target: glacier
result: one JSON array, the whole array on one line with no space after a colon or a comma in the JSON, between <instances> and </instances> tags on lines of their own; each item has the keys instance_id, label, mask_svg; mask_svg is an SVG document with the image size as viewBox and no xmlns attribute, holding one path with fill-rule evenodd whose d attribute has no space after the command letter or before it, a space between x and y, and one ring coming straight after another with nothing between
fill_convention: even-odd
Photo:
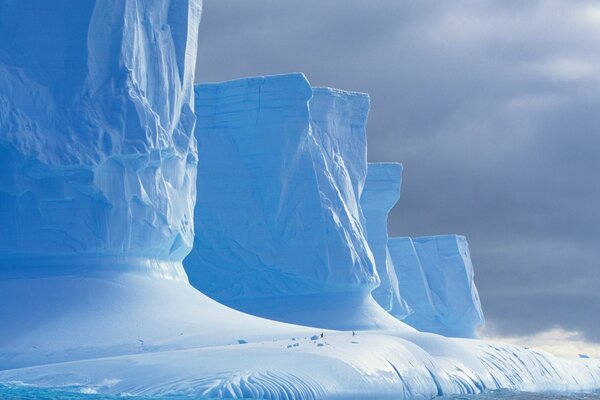
<instances>
[{"instance_id":1,"label":"glacier","mask_svg":"<svg viewBox=\"0 0 600 400\"><path fill-rule=\"evenodd\" d=\"M178 263L188 253L193 241L193 211L197 154L194 134L193 88L198 26L201 9L200 1L59 1L5 0L0 3L0 167L3 172L0 184L3 223L0 227L0 251L2 264L51 270L50 257L60 265L84 263L93 270L112 264L111 257L129 257L128 268L156 269L160 273L183 275Z\"/></svg>"},{"instance_id":2,"label":"glacier","mask_svg":"<svg viewBox=\"0 0 600 400\"><path fill-rule=\"evenodd\" d=\"M196 234L194 247L184 264L192 285L218 302L247 313L286 322L332 329L367 329L386 326L407 329L377 305L369 294L380 282L366 234L359 198L367 175L365 126L369 109L369 97L364 94L325 88L312 88L303 74L289 74L266 77L249 78L214 84L203 84L196 87L197 138L199 146L199 163L197 180L198 198L195 211Z\"/></svg>"},{"instance_id":3,"label":"glacier","mask_svg":"<svg viewBox=\"0 0 600 400\"><path fill-rule=\"evenodd\" d=\"M441 235L436 236L412 238L408 237L394 237L389 239L388 246L396 273L401 276L400 285L404 298L414 312L402 320L420 331L435 333L445 336L472 338L477 337L477 328L483 325L484 318L478 293L474 280L474 272L466 238L460 235Z\"/></svg>"},{"instance_id":4,"label":"glacier","mask_svg":"<svg viewBox=\"0 0 600 400\"><path fill-rule=\"evenodd\" d=\"M480 340L451 338L411 328L381 308L369 294L380 284L387 285L392 269L376 265L385 236L368 236L369 215L362 208L369 185L365 125L370 101L364 94L312 87L302 74L252 78L193 87L198 28L202 7L201 0L0 0L0 385L75 388L74 396L84 393L151 396L177 394L218 398L315 399L328 398L429 398L433 396L472 393L501 388L534 391L600 388L600 361L592 359L562 359L538 350ZM415 316L439 299L457 310L475 306L467 247L456 240L414 239L413 244L432 301L410 306ZM410 305L411 288L406 289L402 264L395 259L394 238L387 244L401 296ZM297 322L290 324L250 315L214 301L218 297L275 319ZM456 304L444 289L447 282L462 292ZM467 327L478 324L476 308L470 309ZM390 178L391 194L399 187L397 170ZM384 223L380 217L375 229L382 235ZM453 263L440 265L448 255Z\"/></svg>"},{"instance_id":5,"label":"glacier","mask_svg":"<svg viewBox=\"0 0 600 400\"><path fill-rule=\"evenodd\" d=\"M403 166L399 163L369 163L367 176L360 200L360 205L364 214L368 244L373 253L375 262L381 283L372 293L373 298L389 313L402 320L413 311L402 297L398 275L403 279L402 275L397 273L394 267L388 247L388 230L387 226L388 214L400 198Z\"/></svg>"},{"instance_id":6,"label":"glacier","mask_svg":"<svg viewBox=\"0 0 600 400\"><path fill-rule=\"evenodd\" d=\"M435 236L413 238L414 246L428 283L436 313L433 321L416 315L409 316L411 325L422 331L435 332L445 336L466 337L475 337L477 328L485 322L477 289L474 282L474 272L467 241L465 237L460 235Z\"/></svg>"}]
</instances>

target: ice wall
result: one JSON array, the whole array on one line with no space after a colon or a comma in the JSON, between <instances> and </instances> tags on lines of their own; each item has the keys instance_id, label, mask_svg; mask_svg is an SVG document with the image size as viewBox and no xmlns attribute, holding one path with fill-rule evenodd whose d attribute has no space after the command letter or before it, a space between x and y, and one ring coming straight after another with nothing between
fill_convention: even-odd
<instances>
[{"instance_id":1,"label":"ice wall","mask_svg":"<svg viewBox=\"0 0 600 400\"><path fill-rule=\"evenodd\" d=\"M372 308L383 314L368 294L379 282L372 255L366 240L359 200L367 172L365 124L369 108L368 95L325 88L312 88L302 73L286 75L243 79L224 83L199 85L196 89L197 137L199 142L198 195L195 218L197 230L194 248L184 264L193 285L219 302L252 314L290 322L337 327L366 326L356 320L362 308ZM337 312L336 318L319 315Z\"/></svg>"},{"instance_id":2,"label":"ice wall","mask_svg":"<svg viewBox=\"0 0 600 400\"><path fill-rule=\"evenodd\" d=\"M150 269L160 273L185 278L182 269L176 265L188 253L193 241L193 211L197 154L193 130L195 122L193 84L201 0L27 0L1 0L0 5L0 219L0 267L5 271L23 271L23 267L33 267L46 272L57 272L68 267L85 268Z\"/></svg>"},{"instance_id":3,"label":"ice wall","mask_svg":"<svg viewBox=\"0 0 600 400\"><path fill-rule=\"evenodd\" d=\"M399 163L369 163L367 176L364 188L361 195L360 203L364 216L368 242L373 255L381 283L372 293L375 300L388 312L400 319L410 314L410 308L402 298L397 275L388 250L388 240L387 221L389 212L400 198L403 166Z\"/></svg>"},{"instance_id":4,"label":"ice wall","mask_svg":"<svg viewBox=\"0 0 600 400\"><path fill-rule=\"evenodd\" d=\"M411 238L407 237L391 237L388 242L388 249L397 275L401 277L399 284L403 298L411 309L412 313L402 321L408 324L422 329L425 324L423 321L435 321L438 315L438 312L433 303L433 299L429 284Z\"/></svg>"},{"instance_id":5,"label":"ice wall","mask_svg":"<svg viewBox=\"0 0 600 400\"><path fill-rule=\"evenodd\" d=\"M475 337L477 327L483 324L484 319L478 294L474 281L474 275L467 242L465 236L448 235L414 238L390 238L389 248L397 274L401 277L400 286L404 298L413 310L413 313L402 321L421 331L430 332L453 337Z\"/></svg>"}]
</instances>

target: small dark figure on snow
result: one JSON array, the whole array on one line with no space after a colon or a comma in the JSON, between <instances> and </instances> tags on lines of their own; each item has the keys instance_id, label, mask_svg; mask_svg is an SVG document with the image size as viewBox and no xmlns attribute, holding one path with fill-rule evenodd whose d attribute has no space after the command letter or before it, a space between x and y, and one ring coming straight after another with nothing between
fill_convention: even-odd
<instances>
[{"instance_id":1,"label":"small dark figure on snow","mask_svg":"<svg viewBox=\"0 0 600 400\"><path fill-rule=\"evenodd\" d=\"M322 338L324 338L324 333L321 333L320 336Z\"/></svg>"}]
</instances>

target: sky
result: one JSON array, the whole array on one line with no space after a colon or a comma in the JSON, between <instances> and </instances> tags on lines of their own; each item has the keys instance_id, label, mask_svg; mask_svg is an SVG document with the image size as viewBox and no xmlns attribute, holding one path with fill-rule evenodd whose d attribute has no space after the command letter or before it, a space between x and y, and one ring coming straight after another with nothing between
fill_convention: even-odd
<instances>
[{"instance_id":1,"label":"sky","mask_svg":"<svg viewBox=\"0 0 600 400\"><path fill-rule=\"evenodd\" d=\"M369 161L400 161L405 165L401 200L389 216L389 231L392 236L414 236L455 233L467 235L487 325L483 335L529 342L537 338L547 344L572 342L576 351L598 352L600 340L600 210L600 3L592 1L456 1L452 2L393 0L204 0L196 81L218 81L250 76L303 71L314 86L329 86L371 94L371 110L368 123Z\"/></svg>"}]
</instances>

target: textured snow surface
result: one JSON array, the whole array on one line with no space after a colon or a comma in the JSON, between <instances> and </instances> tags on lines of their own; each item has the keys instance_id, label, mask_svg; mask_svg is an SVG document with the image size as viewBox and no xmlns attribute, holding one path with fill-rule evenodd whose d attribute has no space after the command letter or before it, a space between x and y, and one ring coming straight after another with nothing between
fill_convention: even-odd
<instances>
[{"instance_id":1,"label":"textured snow surface","mask_svg":"<svg viewBox=\"0 0 600 400\"><path fill-rule=\"evenodd\" d=\"M369 163L366 182L361 195L360 203L366 222L365 223L369 247L372 251L381 283L372 293L373 298L387 311L398 318L403 319L411 312L410 308L402 298L397 275L388 249L388 231L387 226L388 214L400 198L403 166L398 163Z\"/></svg>"},{"instance_id":2,"label":"textured snow surface","mask_svg":"<svg viewBox=\"0 0 600 400\"><path fill-rule=\"evenodd\" d=\"M417 332L384 311L369 294L379 281L359 202L367 176L365 126L368 96L329 89L313 89L300 74L200 86L198 96L200 153L198 219L195 250L186 266L196 284L214 296L256 309L257 313L323 327L365 327L370 331L335 331L282 323L245 314L215 302L191 286L180 262L192 246L196 153L193 78L201 0L0 0L0 383L85 388L87 392L144 395L180 394L235 398L304 399L331 398L429 398L434 395L468 393L499 388L530 390L582 390L600 387L600 362L590 359L560 359L536 350ZM448 321L470 329L480 321L466 242L459 237L415 239L414 244L436 311L464 309L464 320L453 310Z\"/></svg>"},{"instance_id":3,"label":"textured snow surface","mask_svg":"<svg viewBox=\"0 0 600 400\"><path fill-rule=\"evenodd\" d=\"M412 314L406 317L403 321L421 331L436 333L446 336L459 337L476 337L476 328L485 322L478 293L474 281L473 268L466 238L458 235L446 235L415 238L391 238L388 245L397 274L402 277L400 284L404 298L413 310Z\"/></svg>"},{"instance_id":4,"label":"textured snow surface","mask_svg":"<svg viewBox=\"0 0 600 400\"><path fill-rule=\"evenodd\" d=\"M369 108L369 97L364 94L325 88L312 88L303 74L284 75L243 79L221 83L200 85L196 87L197 138L199 143L198 196L195 212L196 237L193 250L184 263L192 284L206 294L224 304L252 314L293 323L339 329L362 329L390 325L406 329L375 304L369 294L379 281L363 224L364 220L359 203L367 172L365 126Z\"/></svg>"},{"instance_id":5,"label":"textured snow surface","mask_svg":"<svg viewBox=\"0 0 600 400\"><path fill-rule=\"evenodd\" d=\"M35 257L48 257L120 255L180 261L188 252L193 240L193 215L194 187L197 155L194 135L193 84L201 0L52 0L1 0L0 5L0 181L0 265L6 267L39 264Z\"/></svg>"}]
</instances>

